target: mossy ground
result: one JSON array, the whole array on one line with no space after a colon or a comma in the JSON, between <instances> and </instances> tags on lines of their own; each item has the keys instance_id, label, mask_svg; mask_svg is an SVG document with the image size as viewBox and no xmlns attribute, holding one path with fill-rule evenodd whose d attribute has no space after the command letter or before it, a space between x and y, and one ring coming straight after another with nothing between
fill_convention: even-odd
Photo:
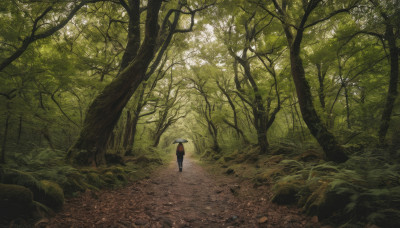
<instances>
[{"instance_id":1,"label":"mossy ground","mask_svg":"<svg viewBox=\"0 0 400 228\"><path fill-rule=\"evenodd\" d=\"M23 156L16 155L8 164L0 167L0 183L8 188L2 190L1 194L9 194L9 186L14 187L19 191L14 191L10 201L6 205L3 201L1 206L7 205L12 206L14 213L6 217L0 217L0 226L6 225L12 220L23 218L30 217L30 222L43 215L59 210L63 205L64 201L64 197L74 197L85 191L98 191L101 189L113 189L121 187L128 183L148 177L156 168L162 165L171 158L162 151L152 150L147 153L141 153L137 156L123 157L124 165L114 165L98 167L76 167L69 164L64 160L65 154L61 151L57 151L45 149L34 151L30 154ZM29 192L31 195L31 200L20 201L17 196L20 195L21 199L26 199ZM4 198L0 194L0 201Z\"/></svg>"},{"instance_id":2,"label":"mossy ground","mask_svg":"<svg viewBox=\"0 0 400 228\"><path fill-rule=\"evenodd\" d=\"M378 149L361 149L351 152L349 160L341 165L324 161L322 151L314 148L300 149L286 145L272 146L268 153L260 155L256 147L251 147L234 151L224 151L217 155L211 151L198 155L202 161L207 163L211 172L222 172L228 175L234 175L239 178L252 180L254 187L263 186L269 186L272 193L271 201L280 204L297 205L305 213L312 216L318 216L319 220L334 226L346 226L362 227L368 224L383 227L400 227L400 209L400 203L400 166L398 161L386 159L385 151Z\"/></svg>"}]
</instances>

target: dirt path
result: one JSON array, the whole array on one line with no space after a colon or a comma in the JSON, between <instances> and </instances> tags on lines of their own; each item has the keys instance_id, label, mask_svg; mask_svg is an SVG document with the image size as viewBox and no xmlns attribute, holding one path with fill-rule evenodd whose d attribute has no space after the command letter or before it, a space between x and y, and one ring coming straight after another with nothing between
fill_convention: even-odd
<instances>
[{"instance_id":1,"label":"dirt path","mask_svg":"<svg viewBox=\"0 0 400 228\"><path fill-rule=\"evenodd\" d=\"M310 218L303 216L297 209L280 206L270 203L267 189L254 189L251 183L243 182L239 183L237 178L221 175L216 176L208 173L190 158L185 158L183 165L183 172L178 172L177 164L173 161L167 168L161 169L150 178L132 184L122 189L103 191L97 194L88 192L79 197L67 201L63 210L50 220L47 224L51 227L231 227L316 227L317 223L312 223Z\"/></svg>"}]
</instances>

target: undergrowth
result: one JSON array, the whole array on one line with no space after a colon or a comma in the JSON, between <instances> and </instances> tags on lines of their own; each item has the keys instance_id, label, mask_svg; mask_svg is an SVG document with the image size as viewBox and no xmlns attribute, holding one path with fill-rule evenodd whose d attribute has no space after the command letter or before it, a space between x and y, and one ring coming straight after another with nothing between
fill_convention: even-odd
<instances>
[{"instance_id":1,"label":"undergrowth","mask_svg":"<svg viewBox=\"0 0 400 228\"><path fill-rule=\"evenodd\" d=\"M164 163L167 158L161 151L154 149L150 149L142 151L137 151L137 156L123 157L123 164L114 164L106 166L96 167L75 167L65 161L65 152L46 148L34 149L28 153L15 153L9 156L7 160L7 164L0 166L0 182L10 190L5 193L12 192L15 186L20 186L27 190L19 190L22 192L32 192L32 202L26 202L35 206L30 212L30 216L44 215L53 211L61 208L64 202L64 197L71 197L76 196L85 191L98 191L104 188L117 188L130 182L148 177L153 170ZM4 223L18 216L18 213L4 217L0 216L0 220ZM6 200L12 207L17 205L7 201L8 195L0 196L0 202Z\"/></svg>"},{"instance_id":2,"label":"undergrowth","mask_svg":"<svg viewBox=\"0 0 400 228\"><path fill-rule=\"evenodd\" d=\"M348 161L339 165L332 162L327 162L322 159L323 155L320 150L310 147L299 148L287 143L272 147L269 153L260 155L258 149L254 146L239 150L224 151L218 154L212 151L207 151L201 155L202 159L216 161L221 167L226 169L225 173L230 174L234 173L238 177L252 179L255 187L262 185L269 185L273 194L272 201L278 204L294 204L301 208L305 214L316 216L324 223L339 227L363 227L368 224L383 227L400 227L400 178L400 162L392 158L397 156L389 156L387 151L375 148L353 150Z\"/></svg>"}]
</instances>

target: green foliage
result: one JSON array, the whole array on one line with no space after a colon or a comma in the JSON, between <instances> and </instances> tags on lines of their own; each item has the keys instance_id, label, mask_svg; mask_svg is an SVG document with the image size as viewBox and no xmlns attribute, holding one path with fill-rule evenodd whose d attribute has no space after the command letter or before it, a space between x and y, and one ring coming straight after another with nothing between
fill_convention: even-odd
<instances>
[{"instance_id":1,"label":"green foliage","mask_svg":"<svg viewBox=\"0 0 400 228\"><path fill-rule=\"evenodd\" d=\"M286 37L280 21L266 12L278 13L271 1L259 1L262 6L243 0L220 0L216 6L197 12L193 33L177 33L162 59L163 63L146 83L142 110L136 113L139 101L139 95L130 100L114 130L107 152L120 156L125 153L124 138L127 131L126 109L133 115L142 115L137 126L132 155L121 159L127 165L93 168L72 166L65 161L65 151L74 143L84 122L85 113L94 98L118 73L127 42L129 16L118 1L89 4L81 9L67 25L51 37L37 40L28 47L22 55L0 73L0 125L1 151L6 153L6 165L0 168L0 183L14 184L28 188L43 207L59 208L62 204L60 187L66 196L73 196L88 189L96 191L102 188L115 188L129 181L146 177L154 168L166 163L174 152L173 138L189 138L188 150L219 164L239 175L254 179L255 185L272 185L273 201L279 203L295 203L307 213L330 219L336 224L374 224L384 227L398 227L400 170L397 160L400 156L399 97L395 103L388 135L388 148L375 149L380 121L387 91L391 69L387 56L386 26L392 25L398 35L399 7L397 1L356 1L334 0L321 1L310 15L305 25L324 20L304 30L301 55L313 102L322 121L344 146L351 157L346 163L339 165L323 161L323 154L318 148L303 119L290 70L290 61ZM0 2L0 63L15 52L32 30L36 19L39 34L63 20L73 3L62 1L17 1L5 0ZM268 118L278 104L280 94L280 110L266 135L271 147L265 155L259 153L255 114L259 105L263 106ZM287 18L294 28L298 25L309 1L287 1ZM355 7L329 18L332 12L353 3L358 2ZM179 2L164 3L160 19ZM163 132L159 147L152 148L155 132ZM189 15L182 15L178 28L183 30L189 21ZM249 81L246 70L250 71L258 89ZM257 96L261 97L261 105L254 102ZM50 5L51 11L39 18ZM216 141L222 150L214 151ZM87 160L88 155L82 152L82 159ZM45 195L55 199L47 202ZM184 119L175 120L185 113ZM199 4L197 0L188 4Z\"/></svg>"},{"instance_id":2,"label":"green foliage","mask_svg":"<svg viewBox=\"0 0 400 228\"><path fill-rule=\"evenodd\" d=\"M64 194L63 190L58 184L51 181L43 180L41 182L44 190L45 196L42 202L46 205L54 209L58 209L61 208L64 203Z\"/></svg>"},{"instance_id":3,"label":"green foliage","mask_svg":"<svg viewBox=\"0 0 400 228\"><path fill-rule=\"evenodd\" d=\"M339 165L332 162L323 161L317 149L308 147L298 151L290 149L296 145L284 144L284 147L273 146L272 154L262 155L257 154L258 158L256 162L248 163L244 157L249 156L246 149L234 151L223 151L224 156L217 161L226 171L231 170L239 177L252 179L255 187L262 185L271 186L272 196L271 201L278 204L294 204L302 208L303 212L312 215L317 215L320 221L338 226L343 225L343 227L354 226L365 224L374 224L380 227L398 227L400 222L398 218L400 205L400 167L396 161L386 157L384 150L370 148L362 150L357 149L347 162ZM212 161L212 153L207 156Z\"/></svg>"}]
</instances>

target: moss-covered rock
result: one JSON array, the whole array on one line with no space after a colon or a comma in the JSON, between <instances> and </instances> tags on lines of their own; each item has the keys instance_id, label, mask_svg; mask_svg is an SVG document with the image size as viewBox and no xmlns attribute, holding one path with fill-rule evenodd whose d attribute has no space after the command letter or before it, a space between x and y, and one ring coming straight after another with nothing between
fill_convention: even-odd
<instances>
[{"instance_id":1,"label":"moss-covered rock","mask_svg":"<svg viewBox=\"0 0 400 228\"><path fill-rule=\"evenodd\" d=\"M108 165L113 164L125 165L125 163L123 157L117 154L105 154L105 158Z\"/></svg>"},{"instance_id":2,"label":"moss-covered rock","mask_svg":"<svg viewBox=\"0 0 400 228\"><path fill-rule=\"evenodd\" d=\"M42 183L45 194L41 200L38 202L40 202L52 208L53 209L59 209L63 206L64 202L64 194L63 190L57 183L50 181L46 180L42 180L41 183Z\"/></svg>"},{"instance_id":3,"label":"moss-covered rock","mask_svg":"<svg viewBox=\"0 0 400 228\"><path fill-rule=\"evenodd\" d=\"M10 219L30 214L33 209L33 193L27 188L22 186L10 184L0 184L0 207L1 215L8 219Z\"/></svg>"},{"instance_id":4,"label":"moss-covered rock","mask_svg":"<svg viewBox=\"0 0 400 228\"><path fill-rule=\"evenodd\" d=\"M126 172L124 168L119 166L110 166L112 167L107 167L107 168L103 170L103 173L111 172L112 173L114 177L112 178L118 178L116 179L122 182L126 182L127 180Z\"/></svg>"},{"instance_id":5,"label":"moss-covered rock","mask_svg":"<svg viewBox=\"0 0 400 228\"><path fill-rule=\"evenodd\" d=\"M29 173L13 169L6 169L4 174L3 176L2 183L7 184L13 184L23 186L29 189L33 194L34 200L39 201L38 199L40 199L45 193L42 185L40 181L39 181L30 174Z\"/></svg>"},{"instance_id":6,"label":"moss-covered rock","mask_svg":"<svg viewBox=\"0 0 400 228\"><path fill-rule=\"evenodd\" d=\"M135 162L140 163L152 163L161 164L159 165L163 164L162 159L158 158L153 158L143 155L140 156L135 159Z\"/></svg>"},{"instance_id":7,"label":"moss-covered rock","mask_svg":"<svg viewBox=\"0 0 400 228\"><path fill-rule=\"evenodd\" d=\"M71 196L75 195L78 192L82 192L86 191L86 189L98 190L99 189L94 186L89 184L84 174L77 172L73 172L75 173L71 173L66 176L66 180L62 183L60 183L61 186L64 191L64 195Z\"/></svg>"},{"instance_id":8,"label":"moss-covered rock","mask_svg":"<svg viewBox=\"0 0 400 228\"><path fill-rule=\"evenodd\" d=\"M293 176L288 176L284 178L283 178L274 185L272 189L273 193L272 202L279 204L297 204L299 198L298 193L303 187L305 182L301 177L300 175L297 175Z\"/></svg>"}]
</instances>

